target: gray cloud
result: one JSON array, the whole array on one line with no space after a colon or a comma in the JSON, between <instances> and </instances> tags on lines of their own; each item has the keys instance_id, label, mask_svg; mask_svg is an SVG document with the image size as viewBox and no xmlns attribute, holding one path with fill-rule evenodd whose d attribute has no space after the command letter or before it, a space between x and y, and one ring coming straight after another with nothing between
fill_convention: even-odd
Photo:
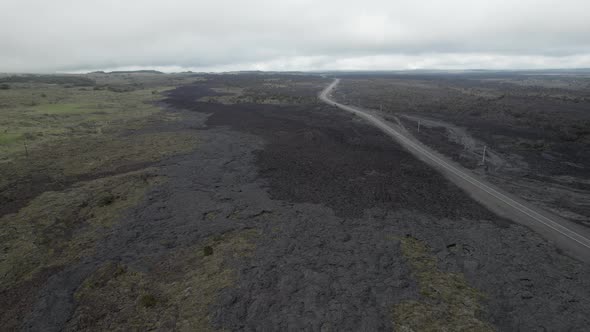
<instances>
[{"instance_id":1,"label":"gray cloud","mask_svg":"<svg viewBox=\"0 0 590 332\"><path fill-rule=\"evenodd\" d=\"M284 0L280 1L242 0L188 1L120 0L3 0L0 4L0 71L12 72L57 71L154 67L167 70L226 70L249 69L284 70L338 69L483 68L505 68L590 67L590 3L586 0L530 0L508 1L455 0L339 1Z\"/></svg>"}]
</instances>

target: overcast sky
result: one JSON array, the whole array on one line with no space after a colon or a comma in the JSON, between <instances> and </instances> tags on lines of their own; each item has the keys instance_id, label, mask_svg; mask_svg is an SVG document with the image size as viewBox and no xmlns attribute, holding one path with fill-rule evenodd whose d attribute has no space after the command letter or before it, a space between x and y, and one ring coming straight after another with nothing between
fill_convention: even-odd
<instances>
[{"instance_id":1,"label":"overcast sky","mask_svg":"<svg viewBox=\"0 0 590 332\"><path fill-rule=\"evenodd\" d=\"M47 72L153 68L167 71L292 70L460 69L590 68L590 0L364 0L360 1L334 0L161 0L0 0L0 72Z\"/></svg>"}]
</instances>

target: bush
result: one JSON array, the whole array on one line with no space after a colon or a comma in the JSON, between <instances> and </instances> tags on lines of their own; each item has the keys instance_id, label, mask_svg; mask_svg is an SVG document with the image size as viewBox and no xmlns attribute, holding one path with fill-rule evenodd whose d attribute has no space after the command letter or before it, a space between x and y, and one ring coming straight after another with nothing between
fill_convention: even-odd
<instances>
[{"instance_id":1,"label":"bush","mask_svg":"<svg viewBox=\"0 0 590 332\"><path fill-rule=\"evenodd\" d=\"M155 306L157 302L157 300L154 295L148 294L146 294L141 296L139 301L141 306L148 308L151 307Z\"/></svg>"},{"instance_id":2,"label":"bush","mask_svg":"<svg viewBox=\"0 0 590 332\"><path fill-rule=\"evenodd\" d=\"M210 246L205 246L203 250L204 252L204 256L209 256L213 254L213 248Z\"/></svg>"},{"instance_id":3,"label":"bush","mask_svg":"<svg viewBox=\"0 0 590 332\"><path fill-rule=\"evenodd\" d=\"M131 86L120 86L108 85L107 88L110 91L120 93L130 92L136 90Z\"/></svg>"},{"instance_id":4,"label":"bush","mask_svg":"<svg viewBox=\"0 0 590 332\"><path fill-rule=\"evenodd\" d=\"M113 203L115 199L115 196L110 193L104 195L99 199L98 204L101 208L102 207L109 205Z\"/></svg>"},{"instance_id":5,"label":"bush","mask_svg":"<svg viewBox=\"0 0 590 332\"><path fill-rule=\"evenodd\" d=\"M0 90L6 90L10 89L10 85L6 84L0 84Z\"/></svg>"}]
</instances>

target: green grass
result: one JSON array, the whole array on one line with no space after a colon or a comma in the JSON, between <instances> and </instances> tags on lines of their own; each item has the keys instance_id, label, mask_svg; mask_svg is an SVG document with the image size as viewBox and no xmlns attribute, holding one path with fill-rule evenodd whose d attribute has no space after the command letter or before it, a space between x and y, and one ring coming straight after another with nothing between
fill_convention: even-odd
<instances>
[{"instance_id":1,"label":"green grass","mask_svg":"<svg viewBox=\"0 0 590 332\"><path fill-rule=\"evenodd\" d=\"M0 90L0 161L12 159L15 154L24 154L24 149L17 138L26 134L28 146L32 149L52 141L97 135L133 128L139 128L145 124L150 117L160 112L160 108L151 103L161 98L161 92L171 88L164 86L154 88L133 90L129 92L119 93L106 90L95 90L87 88L66 88L62 86L46 85L37 85L30 88L21 86L6 90ZM160 93L152 94L155 89Z\"/></svg>"},{"instance_id":2,"label":"green grass","mask_svg":"<svg viewBox=\"0 0 590 332\"><path fill-rule=\"evenodd\" d=\"M191 130L161 131L158 123L182 121L182 115L165 112L153 103L163 97L153 90L161 92L174 85L163 85L166 81L154 76L145 82L136 76L116 76L117 84L130 86L125 92L114 92L106 88L95 90L91 88L69 88L59 85L14 83L9 90L0 90L0 193L0 204L16 202L14 213L0 217L0 244L0 292L25 287L48 269L70 266L84 257L92 256L97 244L121 218L122 212L138 204L148 189L165 181L150 165L167 157L191 151L197 147L198 133ZM138 324L157 318L150 315L171 297L181 302L184 289L174 289L173 293L144 284L152 279L119 267L114 269L109 280L93 284L91 288L101 290L96 296L109 305L129 304ZM110 281L116 289L127 293L112 303L102 296ZM210 264L219 264L223 251L212 244L206 243L215 248L215 254L207 258ZM222 274L212 280L220 285L226 285L229 279ZM194 249L193 256L204 257L202 244ZM99 78L100 84L111 84L111 76ZM128 297L128 286L135 287L132 297ZM147 127L152 129L147 133L139 130ZM36 192L39 188L48 190L42 193ZM206 277L202 285L209 285ZM137 80L131 86L129 80ZM191 313L185 313L188 320Z\"/></svg>"},{"instance_id":3,"label":"green grass","mask_svg":"<svg viewBox=\"0 0 590 332\"><path fill-rule=\"evenodd\" d=\"M157 304L157 300L155 296L151 294L145 294L141 296L139 301L141 306L148 308L155 306Z\"/></svg>"},{"instance_id":4,"label":"green grass","mask_svg":"<svg viewBox=\"0 0 590 332\"><path fill-rule=\"evenodd\" d=\"M0 133L0 145L7 145L16 143L22 136L21 134L11 133Z\"/></svg>"},{"instance_id":5,"label":"green grass","mask_svg":"<svg viewBox=\"0 0 590 332\"><path fill-rule=\"evenodd\" d=\"M78 103L48 104L42 104L29 109L36 114L57 115L86 115L95 113L101 115L112 115L108 113L111 113L119 111L125 111L120 108L126 104L116 103L88 103L82 102ZM125 106L128 107L129 103Z\"/></svg>"},{"instance_id":6,"label":"green grass","mask_svg":"<svg viewBox=\"0 0 590 332\"><path fill-rule=\"evenodd\" d=\"M181 116L171 117L152 103L162 95L153 94L154 87L121 93L105 90L81 89L50 85L21 86L15 85L12 89L0 92L0 175L0 202L31 199L26 195L33 190L15 183L42 182L33 187L42 187L48 182L65 183L79 176L115 172L123 168L135 169L175 154L185 153L195 148L197 143L196 133L187 131L157 132L150 134L137 134L133 131L165 121L182 121ZM169 87L161 86L157 91L165 91ZM33 99L37 105L31 106Z\"/></svg>"},{"instance_id":7,"label":"green grass","mask_svg":"<svg viewBox=\"0 0 590 332\"><path fill-rule=\"evenodd\" d=\"M11 287L30 278L34 274L47 267L68 264L79 258L92 252L96 241L102 236L101 230L112 226L124 210L138 203L143 197L147 189L162 182L163 178L151 175L153 170L148 170L109 177L87 182L81 183L67 190L58 192L48 191L35 198L29 205L15 214L6 215L0 219L0 242L4 246L0 255L0 291ZM70 236L75 230L76 236Z\"/></svg>"},{"instance_id":8,"label":"green grass","mask_svg":"<svg viewBox=\"0 0 590 332\"><path fill-rule=\"evenodd\" d=\"M396 330L409 331L494 331L488 323L481 321L478 317L482 307L479 301L483 298L483 294L476 289L469 286L461 274L445 272L438 269L437 261L425 244L412 237L400 238L402 251L411 266L412 274L417 280L422 299L405 301L396 305L393 310L393 319Z\"/></svg>"},{"instance_id":9,"label":"green grass","mask_svg":"<svg viewBox=\"0 0 590 332\"><path fill-rule=\"evenodd\" d=\"M179 249L159 258L155 268L149 272L139 272L127 267L112 263L105 264L89 277L76 292L75 297L79 305L73 315L66 330L108 330L115 326L124 326L132 330L156 330L171 321L176 322L166 328L181 331L214 331L210 324L210 307L216 301L220 291L226 288L234 286L237 279L237 273L228 262L237 258L245 258L251 256L255 248L253 240L260 235L256 229L226 233L205 241L206 245L215 249L215 255L207 255L202 249L202 244L197 244L191 247Z\"/></svg>"},{"instance_id":10,"label":"green grass","mask_svg":"<svg viewBox=\"0 0 590 332\"><path fill-rule=\"evenodd\" d=\"M50 114L59 114L78 113L82 110L83 105L79 104L44 104L37 106L32 109L36 112Z\"/></svg>"},{"instance_id":11,"label":"green grass","mask_svg":"<svg viewBox=\"0 0 590 332\"><path fill-rule=\"evenodd\" d=\"M168 156L185 153L194 149L198 145L198 140L195 134L187 131L177 131L175 132L167 132L137 135L125 138L98 137L92 140L83 140L76 146L65 147L63 157L53 162L52 166L58 168L65 176L80 175L100 171L113 171L123 164L138 164L158 161Z\"/></svg>"}]
</instances>

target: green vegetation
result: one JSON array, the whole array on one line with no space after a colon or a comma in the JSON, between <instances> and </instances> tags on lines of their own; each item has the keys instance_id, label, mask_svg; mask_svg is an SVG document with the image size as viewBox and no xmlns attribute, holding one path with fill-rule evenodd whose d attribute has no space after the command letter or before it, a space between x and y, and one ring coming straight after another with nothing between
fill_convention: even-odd
<instances>
[{"instance_id":1,"label":"green vegetation","mask_svg":"<svg viewBox=\"0 0 590 332\"><path fill-rule=\"evenodd\" d=\"M279 79L275 78L270 78L264 75L248 74L235 75L232 79L221 76L206 76L207 83L202 86L211 90L212 94L200 97L197 101L211 103L232 104L247 103L282 105L305 104L317 102L317 92L322 90L329 81L326 78L306 76L299 77L295 76L283 77Z\"/></svg>"},{"instance_id":2,"label":"green vegetation","mask_svg":"<svg viewBox=\"0 0 590 332\"><path fill-rule=\"evenodd\" d=\"M30 279L33 274L51 266L58 266L70 263L92 252L95 242L103 236L102 230L106 227L111 227L121 216L121 212L139 202L148 188L162 182L163 178L153 175L153 170L147 169L142 171L124 174L81 183L67 190L59 192L45 192L17 213L6 215L0 219L0 242L4 245L0 257L0 273L3 277L0 281L0 290L4 290Z\"/></svg>"},{"instance_id":3,"label":"green vegetation","mask_svg":"<svg viewBox=\"0 0 590 332\"><path fill-rule=\"evenodd\" d=\"M199 245L179 249L155 263L155 268L146 273L135 271L128 267L113 263L105 264L86 280L75 295L79 305L70 322L69 329L80 329L94 331L108 330L115 326L124 326L132 330L150 330L157 329L187 331L212 331L209 321L209 307L215 300L220 290L232 286L236 280L236 273L228 266L228 262L237 257L241 258L251 256L254 249L253 241L259 232L251 230L228 233L206 242L206 246L213 247L218 254L207 256Z\"/></svg>"},{"instance_id":4,"label":"green vegetation","mask_svg":"<svg viewBox=\"0 0 590 332\"><path fill-rule=\"evenodd\" d=\"M0 215L0 240L4 247L0 254L0 292L24 284L46 269L71 264L82 257L92 254L95 243L105 235L107 230L122 217L124 211L137 204L149 188L164 181L150 166L166 157L193 150L198 142L194 132L180 131L141 133L137 131L168 121L182 121L179 117L170 117L152 102L162 98L160 93L181 82L185 78L166 75L142 74L139 78L133 75L26 75L3 77L1 82L10 82L10 89L0 89L0 200L0 209L17 201L16 207L5 211L14 213ZM92 89L96 82L103 86L125 86L127 92L119 93L103 89Z\"/></svg>"},{"instance_id":5,"label":"green vegetation","mask_svg":"<svg viewBox=\"0 0 590 332\"><path fill-rule=\"evenodd\" d=\"M194 132L186 131L155 132L150 134L135 134L141 129L165 122L181 121L180 117L169 115L152 103L162 95L153 93L154 89L165 91L170 88L158 84L171 83L167 80L150 82L150 88L137 89L134 84L126 84L135 88L132 92L118 93L105 90L71 89L62 86L42 84L32 85L18 85L12 90L0 90L0 174L0 205L21 200L26 201L40 193L46 188L62 188L64 184L74 182L79 178L94 178L143 168L168 156L187 152L195 148L198 141ZM126 80L114 74L113 79L119 84L125 84Z\"/></svg>"},{"instance_id":6,"label":"green vegetation","mask_svg":"<svg viewBox=\"0 0 590 332\"><path fill-rule=\"evenodd\" d=\"M440 271L437 266L436 260L425 245L412 237L401 238L401 248L412 269L412 274L417 280L422 298L418 301L405 301L395 306L393 310L393 319L396 329L402 331L494 331L491 326L477 318L482 308L478 301L483 297L481 293L467 284L462 275Z\"/></svg>"},{"instance_id":7,"label":"green vegetation","mask_svg":"<svg viewBox=\"0 0 590 332\"><path fill-rule=\"evenodd\" d=\"M29 74L27 75L16 75L5 77L0 77L0 83L33 83L56 84L66 84L76 86L92 86L95 84L94 80L84 76L80 75L35 75Z\"/></svg>"},{"instance_id":8,"label":"green vegetation","mask_svg":"<svg viewBox=\"0 0 590 332\"><path fill-rule=\"evenodd\" d=\"M97 111L90 106L85 109L82 104L43 104L35 107L34 110L36 112L45 114L50 115L50 114L85 113L84 111Z\"/></svg>"},{"instance_id":9,"label":"green vegetation","mask_svg":"<svg viewBox=\"0 0 590 332\"><path fill-rule=\"evenodd\" d=\"M99 198L98 203L99 206L102 207L110 205L114 202L116 198L112 193L108 192L107 192Z\"/></svg>"},{"instance_id":10,"label":"green vegetation","mask_svg":"<svg viewBox=\"0 0 590 332\"><path fill-rule=\"evenodd\" d=\"M187 131L178 131L176 132L165 132L149 134L144 134L121 138L117 137L111 137L97 138L93 140L81 140L81 144L74 146L69 146L63 149L64 157L52 164L66 175L79 175L94 172L105 172L114 171L122 165L134 165L155 162L169 156L188 152L197 146L198 140L194 133Z\"/></svg>"},{"instance_id":11,"label":"green vegetation","mask_svg":"<svg viewBox=\"0 0 590 332\"><path fill-rule=\"evenodd\" d=\"M12 144L19 140L22 136L21 134L1 133L0 134L0 145L7 145Z\"/></svg>"},{"instance_id":12,"label":"green vegetation","mask_svg":"<svg viewBox=\"0 0 590 332\"><path fill-rule=\"evenodd\" d=\"M157 300L155 296L151 294L145 294L141 296L139 300L141 306L148 308L155 306L157 302Z\"/></svg>"},{"instance_id":13,"label":"green vegetation","mask_svg":"<svg viewBox=\"0 0 590 332\"><path fill-rule=\"evenodd\" d=\"M69 89L59 86L44 85L31 88L21 87L8 90L0 90L0 133L13 137L26 134L31 138L29 144L34 148L50 142L79 137L101 136L126 129L138 128L146 124L150 116L157 114L160 110L157 106L150 104L153 100L161 97L152 95L152 89L137 90L126 93L117 93L106 90L89 90ZM15 154L24 153L22 146L14 140L0 145L0 159L10 159ZM165 91L166 87L162 87L159 91Z\"/></svg>"}]
</instances>

